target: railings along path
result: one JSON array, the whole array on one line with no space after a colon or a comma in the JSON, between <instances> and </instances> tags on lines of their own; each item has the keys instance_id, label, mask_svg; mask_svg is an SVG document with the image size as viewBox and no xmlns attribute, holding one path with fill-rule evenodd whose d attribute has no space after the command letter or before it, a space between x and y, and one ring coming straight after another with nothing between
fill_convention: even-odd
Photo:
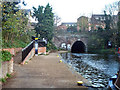
<instances>
[{"instance_id":1,"label":"railings along path","mask_svg":"<svg viewBox=\"0 0 120 90\"><path fill-rule=\"evenodd\" d=\"M27 45L23 50L22 48L22 61L24 61L24 60L33 48L34 46L35 41L33 40L32 42Z\"/></svg>"}]
</instances>

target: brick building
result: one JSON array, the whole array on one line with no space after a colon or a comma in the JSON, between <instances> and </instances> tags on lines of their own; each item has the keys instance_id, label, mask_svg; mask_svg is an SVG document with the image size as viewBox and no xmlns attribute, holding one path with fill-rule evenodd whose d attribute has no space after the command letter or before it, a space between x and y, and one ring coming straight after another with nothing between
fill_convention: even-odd
<instances>
[{"instance_id":1,"label":"brick building","mask_svg":"<svg viewBox=\"0 0 120 90\"><path fill-rule=\"evenodd\" d=\"M57 27L57 30L67 30L68 27L73 26L77 26L77 23L73 22L66 22L68 23L63 23Z\"/></svg>"},{"instance_id":2,"label":"brick building","mask_svg":"<svg viewBox=\"0 0 120 90\"><path fill-rule=\"evenodd\" d=\"M90 20L91 24L91 29L93 30L97 30L98 28L99 27L103 29L105 28L105 21L104 23L105 19L105 15L100 14L102 15L98 14L93 14L91 18L91 22Z\"/></svg>"},{"instance_id":3,"label":"brick building","mask_svg":"<svg viewBox=\"0 0 120 90\"><path fill-rule=\"evenodd\" d=\"M88 17L84 16L82 16L78 18L77 21L77 31L81 30L82 31L88 31L89 29L89 21Z\"/></svg>"},{"instance_id":4,"label":"brick building","mask_svg":"<svg viewBox=\"0 0 120 90\"><path fill-rule=\"evenodd\" d=\"M91 18L91 22L90 20L91 25L91 29L94 30L98 30L99 27L103 29L105 29L106 25L105 24L105 19L106 19L104 14L99 15L101 14L93 14ZM117 28L118 16L116 15L114 15L110 17L110 15L108 15L108 19L110 19L111 17L112 22L110 23L111 27L109 28L113 29L116 29Z\"/></svg>"}]
</instances>

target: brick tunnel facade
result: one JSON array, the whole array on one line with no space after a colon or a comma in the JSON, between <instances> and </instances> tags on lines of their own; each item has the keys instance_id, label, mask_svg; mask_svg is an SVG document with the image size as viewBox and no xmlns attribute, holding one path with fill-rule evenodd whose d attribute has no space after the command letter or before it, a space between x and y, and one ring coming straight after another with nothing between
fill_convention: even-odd
<instances>
[{"instance_id":1,"label":"brick tunnel facade","mask_svg":"<svg viewBox=\"0 0 120 90\"><path fill-rule=\"evenodd\" d=\"M86 49L85 44L81 41L77 41L72 45L71 49L71 53L85 53L86 50L84 49Z\"/></svg>"},{"instance_id":2,"label":"brick tunnel facade","mask_svg":"<svg viewBox=\"0 0 120 90\"><path fill-rule=\"evenodd\" d=\"M53 42L57 48L67 49L67 50L70 50L74 52L73 50L76 48L79 50L78 48L82 48L82 50L80 51L80 54L82 52L82 53L87 52L87 38L86 37L72 37L72 36L70 36L66 38L66 36L54 36L54 38L53 38ZM72 45L75 44L75 41L76 43L79 43L77 46L77 48L76 45L75 45L75 47ZM82 43L80 44L80 43ZM78 41L78 42L77 41ZM81 41L81 42L80 42ZM73 49L72 48L73 48Z\"/></svg>"}]
</instances>

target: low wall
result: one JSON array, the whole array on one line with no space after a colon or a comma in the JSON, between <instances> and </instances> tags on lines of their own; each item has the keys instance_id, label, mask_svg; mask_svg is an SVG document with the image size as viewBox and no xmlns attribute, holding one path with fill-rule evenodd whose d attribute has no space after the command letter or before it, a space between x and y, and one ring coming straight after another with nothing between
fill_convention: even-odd
<instances>
[{"instance_id":1,"label":"low wall","mask_svg":"<svg viewBox=\"0 0 120 90\"><path fill-rule=\"evenodd\" d=\"M0 69L0 78L2 78L6 77L6 75L7 73L12 74L13 72L13 56L12 59L9 61L3 61Z\"/></svg>"},{"instance_id":2,"label":"low wall","mask_svg":"<svg viewBox=\"0 0 120 90\"><path fill-rule=\"evenodd\" d=\"M28 62L35 54L35 48L33 48L24 60L21 64L25 64L25 62ZM38 50L38 54L46 54L46 47L39 47Z\"/></svg>"},{"instance_id":3,"label":"low wall","mask_svg":"<svg viewBox=\"0 0 120 90\"><path fill-rule=\"evenodd\" d=\"M17 55L15 54L21 50L23 49L21 48L7 48L2 50L7 51L8 51L13 55Z\"/></svg>"},{"instance_id":4,"label":"low wall","mask_svg":"<svg viewBox=\"0 0 120 90\"><path fill-rule=\"evenodd\" d=\"M38 47L38 54L46 54L46 47Z\"/></svg>"}]
</instances>

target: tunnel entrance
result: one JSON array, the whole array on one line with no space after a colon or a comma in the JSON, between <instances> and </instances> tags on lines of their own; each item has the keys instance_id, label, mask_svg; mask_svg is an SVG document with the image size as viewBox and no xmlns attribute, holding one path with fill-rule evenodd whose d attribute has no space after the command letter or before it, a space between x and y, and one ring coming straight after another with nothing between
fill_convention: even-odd
<instances>
[{"instance_id":1,"label":"tunnel entrance","mask_svg":"<svg viewBox=\"0 0 120 90\"><path fill-rule=\"evenodd\" d=\"M74 53L85 53L85 46L83 42L81 41L77 41L72 45L71 52Z\"/></svg>"}]
</instances>

